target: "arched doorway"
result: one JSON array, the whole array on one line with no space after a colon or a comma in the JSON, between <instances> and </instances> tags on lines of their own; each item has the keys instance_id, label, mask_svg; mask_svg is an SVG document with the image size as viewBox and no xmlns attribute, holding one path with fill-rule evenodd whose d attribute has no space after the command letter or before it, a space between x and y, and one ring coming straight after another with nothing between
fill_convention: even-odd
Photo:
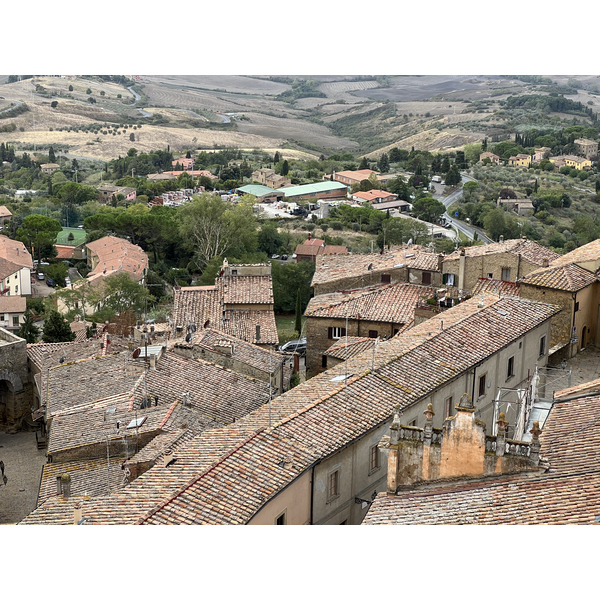
<instances>
[{"instance_id":1,"label":"arched doorway","mask_svg":"<svg viewBox=\"0 0 600 600\"><path fill-rule=\"evenodd\" d=\"M13 412L15 403L14 398L14 388L11 382L4 379L0 379L0 426L4 426L9 423L10 413Z\"/></svg>"}]
</instances>

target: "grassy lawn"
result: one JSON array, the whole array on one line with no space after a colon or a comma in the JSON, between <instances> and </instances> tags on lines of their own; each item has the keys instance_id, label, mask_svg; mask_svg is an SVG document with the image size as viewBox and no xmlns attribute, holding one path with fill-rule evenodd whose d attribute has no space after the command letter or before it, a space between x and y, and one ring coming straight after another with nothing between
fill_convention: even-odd
<instances>
[{"instance_id":1,"label":"grassy lawn","mask_svg":"<svg viewBox=\"0 0 600 600\"><path fill-rule=\"evenodd\" d=\"M85 230L76 228L63 228L62 231L57 234L56 243L58 244L71 245L76 246L85 243L86 238L86 234ZM69 241L68 237L71 232L73 235L73 239Z\"/></svg>"},{"instance_id":2,"label":"grassy lawn","mask_svg":"<svg viewBox=\"0 0 600 600\"><path fill-rule=\"evenodd\" d=\"M277 329L280 345L290 340L297 339L297 335L294 329L295 319L295 314L290 314L288 315L275 315ZM303 329L305 320L303 316Z\"/></svg>"}]
</instances>

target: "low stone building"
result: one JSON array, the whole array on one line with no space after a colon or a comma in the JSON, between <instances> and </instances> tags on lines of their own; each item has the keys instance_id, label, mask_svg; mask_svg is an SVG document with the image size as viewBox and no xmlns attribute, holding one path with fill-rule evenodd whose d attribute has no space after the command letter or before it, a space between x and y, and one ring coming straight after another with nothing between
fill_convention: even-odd
<instances>
[{"instance_id":1,"label":"low stone building","mask_svg":"<svg viewBox=\"0 0 600 600\"><path fill-rule=\"evenodd\" d=\"M316 238L312 238L310 233L306 242L297 245L295 249L296 258L296 262L315 262L319 256L344 255L348 255L348 249L346 246L336 245L327 245L324 240Z\"/></svg>"},{"instance_id":2,"label":"low stone building","mask_svg":"<svg viewBox=\"0 0 600 600\"><path fill-rule=\"evenodd\" d=\"M598 156L598 142L596 141L583 138L573 140L578 154L588 159L591 159Z\"/></svg>"},{"instance_id":3,"label":"low stone building","mask_svg":"<svg viewBox=\"0 0 600 600\"><path fill-rule=\"evenodd\" d=\"M321 372L329 367L327 351L332 345L348 336L387 339L413 326L416 309L420 302L435 298L433 288L400 282L396 283L351 291L317 295L310 300L304 314L306 318L306 337L307 341L306 362L307 373L311 375Z\"/></svg>"},{"instance_id":4,"label":"low stone building","mask_svg":"<svg viewBox=\"0 0 600 600\"><path fill-rule=\"evenodd\" d=\"M135 188L123 186L104 185L97 188L98 202L106 204L112 203L112 202L117 200L119 195L123 196L125 202L134 202L137 196L137 192Z\"/></svg>"},{"instance_id":5,"label":"low stone building","mask_svg":"<svg viewBox=\"0 0 600 600\"><path fill-rule=\"evenodd\" d=\"M480 278L486 278L514 282L523 276L541 267L546 266L560 255L553 251L525 238L517 238L484 245L467 247L454 252L443 259L442 267L444 284L463 290L473 291Z\"/></svg>"},{"instance_id":6,"label":"low stone building","mask_svg":"<svg viewBox=\"0 0 600 600\"><path fill-rule=\"evenodd\" d=\"M206 328L192 333L189 342L180 339L171 345L173 352L187 357L201 359L224 367L246 376L268 383L272 388L273 395L277 395L285 391L284 387L285 377L284 373L285 357L271 350L267 350L225 333L212 328Z\"/></svg>"},{"instance_id":7,"label":"low stone building","mask_svg":"<svg viewBox=\"0 0 600 600\"><path fill-rule=\"evenodd\" d=\"M555 259L550 263L524 276L519 279L520 293L522 297L554 304L561 307L562 311L553 318L550 339L552 364L573 356L590 344L600 345L600 326L598 322L598 316L600 309L598 272L600 272L600 240L595 240Z\"/></svg>"},{"instance_id":8,"label":"low stone building","mask_svg":"<svg viewBox=\"0 0 600 600\"><path fill-rule=\"evenodd\" d=\"M271 264L229 265L226 258L220 273L213 286L189 286L174 289L173 317L175 338L185 338L189 333L210 327L248 342L267 347L275 347L279 342L273 308L274 304L271 271Z\"/></svg>"},{"instance_id":9,"label":"low stone building","mask_svg":"<svg viewBox=\"0 0 600 600\"><path fill-rule=\"evenodd\" d=\"M362 288L380 284L404 282L420 285L442 286L442 265L443 255L434 253L423 247L410 245L388 249L376 254L354 254L346 256L317 256L315 272L311 284L316 295L338 291Z\"/></svg>"}]
</instances>

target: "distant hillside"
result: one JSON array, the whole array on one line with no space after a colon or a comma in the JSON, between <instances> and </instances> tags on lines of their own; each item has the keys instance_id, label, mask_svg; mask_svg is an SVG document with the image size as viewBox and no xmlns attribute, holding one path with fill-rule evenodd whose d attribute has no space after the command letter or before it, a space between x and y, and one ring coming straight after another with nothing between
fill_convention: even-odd
<instances>
[{"instance_id":1,"label":"distant hillside","mask_svg":"<svg viewBox=\"0 0 600 600\"><path fill-rule=\"evenodd\" d=\"M4 141L23 151L52 147L79 156L107 160L126 153L133 146L141 153L167 147L177 151L231 147L287 149L317 155L349 151L358 156L365 154L374 156L391 147L447 152L476 141L508 139L517 129L562 127L576 119L590 123L600 110L600 78L596 76L565 77L515 76L277 76L207 76L197 75L65 77L31 76L25 79L0 75L0 129ZM573 103L539 100L545 97L555 100L564 97Z\"/></svg>"}]
</instances>

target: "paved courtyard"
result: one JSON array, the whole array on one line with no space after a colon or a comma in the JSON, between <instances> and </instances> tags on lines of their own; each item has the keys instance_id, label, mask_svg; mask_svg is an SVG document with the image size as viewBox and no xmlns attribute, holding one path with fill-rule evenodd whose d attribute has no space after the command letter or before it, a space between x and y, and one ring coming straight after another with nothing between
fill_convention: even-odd
<instances>
[{"instance_id":1,"label":"paved courtyard","mask_svg":"<svg viewBox=\"0 0 600 600\"><path fill-rule=\"evenodd\" d=\"M7 479L6 486L0 480L0 524L13 524L18 522L35 509L40 481L42 467L46 461L46 451L38 449L34 432L23 432L14 434L0 433L0 459L4 464L4 472Z\"/></svg>"}]
</instances>

